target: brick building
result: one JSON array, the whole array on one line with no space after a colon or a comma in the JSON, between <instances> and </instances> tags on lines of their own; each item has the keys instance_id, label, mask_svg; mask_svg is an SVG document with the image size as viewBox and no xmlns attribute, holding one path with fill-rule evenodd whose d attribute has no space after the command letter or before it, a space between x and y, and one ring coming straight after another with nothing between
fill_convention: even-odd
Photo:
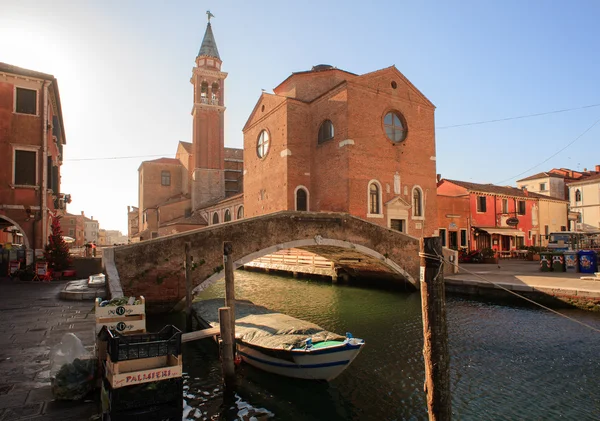
<instances>
[{"instance_id":1,"label":"brick building","mask_svg":"<svg viewBox=\"0 0 600 421\"><path fill-rule=\"evenodd\" d=\"M301 210L347 212L377 224L396 229L414 236L431 236L437 228L435 139L434 122L434 105L393 66L362 75L358 75L327 65L318 65L307 71L294 73L276 87L273 94L262 93L244 128L244 208L247 217L285 210Z\"/></svg>"},{"instance_id":2,"label":"brick building","mask_svg":"<svg viewBox=\"0 0 600 421\"><path fill-rule=\"evenodd\" d=\"M128 209L129 241L145 240L222 222L230 216L232 221L243 214L243 198L241 194L243 187L243 149L225 148L224 131L224 87L227 73L221 71L222 63L209 21L192 73L193 97L192 119L193 125L193 142L179 142L175 158L163 158L142 162L139 168L139 188L137 229L130 227L136 221Z\"/></svg>"},{"instance_id":3,"label":"brick building","mask_svg":"<svg viewBox=\"0 0 600 421\"><path fill-rule=\"evenodd\" d=\"M565 230L567 223L568 205L567 201L515 188L443 179L438 184L438 232L442 239L443 245L452 248L484 249L489 248L500 251L509 251L526 246L547 246L547 236L549 232Z\"/></svg>"},{"instance_id":4,"label":"brick building","mask_svg":"<svg viewBox=\"0 0 600 421\"><path fill-rule=\"evenodd\" d=\"M72 247L82 247L85 243L85 218L83 210L80 215L66 213L61 220L61 227L64 235L75 239L74 243L71 244Z\"/></svg>"},{"instance_id":5,"label":"brick building","mask_svg":"<svg viewBox=\"0 0 600 421\"><path fill-rule=\"evenodd\" d=\"M12 235L21 235L25 248L42 250L47 242L52 214L63 209L68 198L60 190L60 169L63 159L63 147L66 143L65 133L58 85L55 76L6 64L0 62L0 242L9 240L4 229L10 230ZM28 258L34 254L29 252Z\"/></svg>"}]
</instances>

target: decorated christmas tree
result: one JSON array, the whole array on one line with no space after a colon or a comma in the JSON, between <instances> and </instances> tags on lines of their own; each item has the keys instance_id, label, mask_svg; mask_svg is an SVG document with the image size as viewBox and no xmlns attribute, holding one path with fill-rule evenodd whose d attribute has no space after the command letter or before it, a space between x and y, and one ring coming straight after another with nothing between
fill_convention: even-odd
<instances>
[{"instance_id":1,"label":"decorated christmas tree","mask_svg":"<svg viewBox=\"0 0 600 421\"><path fill-rule=\"evenodd\" d=\"M57 215L52 218L51 233L48 238L48 243L46 246L44 256L50 268L55 271L63 270L68 268L72 261L69 250L69 246L65 241L62 235L61 225L60 224L61 216Z\"/></svg>"}]
</instances>

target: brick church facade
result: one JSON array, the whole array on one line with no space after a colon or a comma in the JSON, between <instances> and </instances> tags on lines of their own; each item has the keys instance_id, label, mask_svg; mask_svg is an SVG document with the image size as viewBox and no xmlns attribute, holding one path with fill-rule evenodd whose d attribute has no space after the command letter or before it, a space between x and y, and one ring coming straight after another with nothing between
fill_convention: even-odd
<instances>
[{"instance_id":1,"label":"brick church facade","mask_svg":"<svg viewBox=\"0 0 600 421\"><path fill-rule=\"evenodd\" d=\"M434 117L435 106L393 66L362 75L358 75L326 65L318 65L307 71L294 73L276 87L273 94L262 93L244 128L244 190L246 217L286 210L300 210L346 212L380 225L399 230L416 237L433 235L436 228L436 175Z\"/></svg>"}]
</instances>

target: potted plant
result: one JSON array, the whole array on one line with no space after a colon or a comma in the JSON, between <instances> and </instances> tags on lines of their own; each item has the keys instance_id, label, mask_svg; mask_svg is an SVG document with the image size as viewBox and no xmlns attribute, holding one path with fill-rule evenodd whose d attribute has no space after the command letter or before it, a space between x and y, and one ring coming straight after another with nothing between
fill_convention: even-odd
<instances>
[{"instance_id":1,"label":"potted plant","mask_svg":"<svg viewBox=\"0 0 600 421\"><path fill-rule=\"evenodd\" d=\"M491 248L485 248L481 250L484 259L484 263L496 263L496 259L495 256L496 252Z\"/></svg>"}]
</instances>

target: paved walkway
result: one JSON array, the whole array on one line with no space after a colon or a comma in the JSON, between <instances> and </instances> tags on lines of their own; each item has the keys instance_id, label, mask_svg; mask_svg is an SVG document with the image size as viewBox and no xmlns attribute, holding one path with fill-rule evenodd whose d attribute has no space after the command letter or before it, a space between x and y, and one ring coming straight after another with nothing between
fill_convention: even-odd
<instances>
[{"instance_id":1,"label":"paved walkway","mask_svg":"<svg viewBox=\"0 0 600 421\"><path fill-rule=\"evenodd\" d=\"M546 292L556 295L565 295L600 298L600 281L581 280L580 278L589 274L566 272L540 272L539 262L518 260L500 260L500 268L495 264L461 264L462 270L457 274L446 277L447 282L456 284L475 285L489 287L489 283L482 280L480 276L490 281L516 291L534 291Z\"/></svg>"},{"instance_id":2,"label":"paved walkway","mask_svg":"<svg viewBox=\"0 0 600 421\"><path fill-rule=\"evenodd\" d=\"M53 400L50 383L51 349L61 341L63 334L71 332L78 336L86 347L93 347L95 336L94 332L95 324L92 301L69 302L59 300L59 293L65 282L42 283L22 282L0 277L0 377L0 421L17 420L47 420L78 421L87 420L98 412L96 403L92 401L82 402L59 402Z\"/></svg>"}]
</instances>

